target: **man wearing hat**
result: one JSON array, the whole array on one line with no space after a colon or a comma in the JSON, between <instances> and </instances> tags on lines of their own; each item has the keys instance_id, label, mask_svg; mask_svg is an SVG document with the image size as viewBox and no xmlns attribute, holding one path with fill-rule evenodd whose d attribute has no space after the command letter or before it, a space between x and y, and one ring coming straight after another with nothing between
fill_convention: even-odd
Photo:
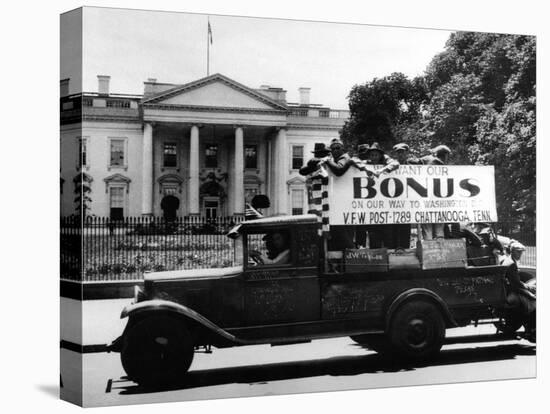
<instances>
[{"instance_id":1,"label":"man wearing hat","mask_svg":"<svg viewBox=\"0 0 550 414\"><path fill-rule=\"evenodd\" d=\"M367 164L374 165L383 165L384 167L373 174L378 176L383 173L388 173L395 170L399 167L399 163L395 160L387 155L377 142L374 142L370 147L366 144L362 144L358 146L358 156L360 159L365 160Z\"/></svg>"},{"instance_id":2,"label":"man wearing hat","mask_svg":"<svg viewBox=\"0 0 550 414\"><path fill-rule=\"evenodd\" d=\"M344 146L341 140L334 138L330 144L330 149L332 157L323 160L322 165L326 165L332 172L335 176L342 176L349 168L354 163L348 153L344 150ZM328 241L328 250L342 250L348 248L354 248L352 231L346 226L335 226L330 228L330 235Z\"/></svg>"},{"instance_id":3,"label":"man wearing hat","mask_svg":"<svg viewBox=\"0 0 550 414\"><path fill-rule=\"evenodd\" d=\"M421 160L415 157L411 157L409 153L409 146L405 143L399 143L393 146L393 151L395 155L396 160L398 161L400 165L416 165L421 164Z\"/></svg>"},{"instance_id":4,"label":"man wearing hat","mask_svg":"<svg viewBox=\"0 0 550 414\"><path fill-rule=\"evenodd\" d=\"M266 254L262 254L259 250L249 250L249 257L258 264L263 265L286 264L290 262L290 252L289 237L288 233L277 231L267 234L261 239L265 242Z\"/></svg>"},{"instance_id":5,"label":"man wearing hat","mask_svg":"<svg viewBox=\"0 0 550 414\"><path fill-rule=\"evenodd\" d=\"M322 187L327 179L328 175L325 169L322 167L330 156L330 150L326 147L324 143L315 143L313 153L314 157L309 160L306 164L300 168L299 173L304 176L306 176L306 185L308 200L308 213L311 213L321 215L322 209L322 197L318 196L318 192L313 191L315 187ZM313 196L317 193L317 196Z\"/></svg>"},{"instance_id":6,"label":"man wearing hat","mask_svg":"<svg viewBox=\"0 0 550 414\"><path fill-rule=\"evenodd\" d=\"M371 173L378 178L381 173L391 172L399 167L399 163L387 155L376 141L370 146L367 144L359 144L357 157L368 165L383 165L383 168ZM356 244L363 246L367 244L366 239L367 239L365 231L368 232L369 242L369 248L375 248L386 247L395 248L395 243L394 232L390 226L380 225L368 225L357 231L355 237Z\"/></svg>"},{"instance_id":7,"label":"man wearing hat","mask_svg":"<svg viewBox=\"0 0 550 414\"><path fill-rule=\"evenodd\" d=\"M305 165L301 167L299 171L300 175L306 176L318 170L320 166L321 161L325 158L329 156L331 152L324 143L314 143L313 157Z\"/></svg>"},{"instance_id":8,"label":"man wearing hat","mask_svg":"<svg viewBox=\"0 0 550 414\"><path fill-rule=\"evenodd\" d=\"M443 165L447 164L451 151L449 147L445 145L439 145L431 149L431 155L428 155L421 158L422 164L427 165ZM436 238L443 238L444 236L445 227L446 227L444 223L430 223L422 225L422 231L424 239L429 240Z\"/></svg>"},{"instance_id":9,"label":"man wearing hat","mask_svg":"<svg viewBox=\"0 0 550 414\"><path fill-rule=\"evenodd\" d=\"M325 163L336 176L340 176L344 174L349 168L352 164L351 158L348 153L344 150L344 146L341 140L336 138L331 141L330 145L330 149L332 157L328 159Z\"/></svg>"},{"instance_id":10,"label":"man wearing hat","mask_svg":"<svg viewBox=\"0 0 550 414\"><path fill-rule=\"evenodd\" d=\"M431 150L431 154L421 158L421 160L423 165L446 165L451 154L451 151L449 147L445 145L439 145Z\"/></svg>"},{"instance_id":11,"label":"man wearing hat","mask_svg":"<svg viewBox=\"0 0 550 414\"><path fill-rule=\"evenodd\" d=\"M391 241L388 243L397 248L410 248L411 228L411 224L396 224L389 226L388 232L392 235ZM418 158L409 156L409 146L405 143L399 143L393 146L393 152L394 152L396 161L401 165L417 165L422 163Z\"/></svg>"},{"instance_id":12,"label":"man wearing hat","mask_svg":"<svg viewBox=\"0 0 550 414\"><path fill-rule=\"evenodd\" d=\"M506 276L509 283L509 292L506 299L508 303L513 306L519 306L527 316L536 310L536 280L526 283L521 280L517 264L526 248L518 241L500 236L497 236L501 245L503 245L508 254L502 254L498 263L509 267ZM504 244L509 241L507 246ZM531 329L536 328L532 325ZM508 239L505 241L502 239ZM527 325L526 330L527 333Z\"/></svg>"}]
</instances>

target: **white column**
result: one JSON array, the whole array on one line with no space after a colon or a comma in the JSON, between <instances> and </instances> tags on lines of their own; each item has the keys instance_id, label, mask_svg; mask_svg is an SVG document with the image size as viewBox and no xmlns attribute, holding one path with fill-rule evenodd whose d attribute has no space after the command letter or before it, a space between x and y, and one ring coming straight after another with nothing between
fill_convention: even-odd
<instances>
[{"instance_id":1,"label":"white column","mask_svg":"<svg viewBox=\"0 0 550 414\"><path fill-rule=\"evenodd\" d=\"M198 126L194 125L191 127L190 142L189 169L189 181L188 208L189 214L199 214L200 210L199 201L199 130Z\"/></svg>"},{"instance_id":2,"label":"white column","mask_svg":"<svg viewBox=\"0 0 550 414\"><path fill-rule=\"evenodd\" d=\"M276 138L274 142L275 149L274 154L275 158L273 159L274 175L274 198L271 203L275 205L275 214L287 214L288 206L288 191L286 182L288 175L287 145L286 134L286 129L282 128L278 130Z\"/></svg>"},{"instance_id":3,"label":"white column","mask_svg":"<svg viewBox=\"0 0 550 414\"><path fill-rule=\"evenodd\" d=\"M153 127L151 123L145 123L144 127L142 149L142 215L153 215Z\"/></svg>"},{"instance_id":4,"label":"white column","mask_svg":"<svg viewBox=\"0 0 550 414\"><path fill-rule=\"evenodd\" d=\"M234 172L233 171L234 179L233 193L234 207L234 214L244 214L244 155L243 132L243 127L235 127L235 141Z\"/></svg>"}]
</instances>

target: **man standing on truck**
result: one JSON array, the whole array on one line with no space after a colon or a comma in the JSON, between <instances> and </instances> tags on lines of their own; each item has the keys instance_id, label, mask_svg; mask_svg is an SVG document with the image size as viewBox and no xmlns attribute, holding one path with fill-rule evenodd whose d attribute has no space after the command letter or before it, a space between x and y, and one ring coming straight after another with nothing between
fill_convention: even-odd
<instances>
[{"instance_id":1,"label":"man standing on truck","mask_svg":"<svg viewBox=\"0 0 550 414\"><path fill-rule=\"evenodd\" d=\"M327 160L325 159L331 155L331 151L326 146L324 143L314 143L313 158L309 159L306 164L299 169L300 175L305 176L310 175L319 170L322 162Z\"/></svg>"},{"instance_id":2,"label":"man standing on truck","mask_svg":"<svg viewBox=\"0 0 550 414\"><path fill-rule=\"evenodd\" d=\"M451 154L451 151L449 147L445 145L438 145L431 150L431 154L421 158L421 163L425 165L447 165L448 161Z\"/></svg>"},{"instance_id":3,"label":"man standing on truck","mask_svg":"<svg viewBox=\"0 0 550 414\"><path fill-rule=\"evenodd\" d=\"M373 173L374 176L378 177L383 173L388 173L395 170L399 167L399 163L395 160L387 155L376 141L371 146L364 144L358 145L358 157L368 165L383 165L383 168ZM385 247L394 248L396 247L391 226L377 225L370 225L366 227L369 238L369 248L378 248ZM366 233L363 231L358 231L356 235L356 243L362 246L366 246Z\"/></svg>"},{"instance_id":4,"label":"man standing on truck","mask_svg":"<svg viewBox=\"0 0 550 414\"><path fill-rule=\"evenodd\" d=\"M378 177L381 173L388 173L395 170L399 168L399 162L388 156L376 141L369 147L368 145L364 144L358 146L358 156L361 160L365 160L367 164L374 165L382 165L384 166L381 170L374 173L374 175Z\"/></svg>"},{"instance_id":5,"label":"man standing on truck","mask_svg":"<svg viewBox=\"0 0 550 414\"><path fill-rule=\"evenodd\" d=\"M393 151L395 155L395 159L399 162L400 165L417 165L422 164L420 159L410 155L409 146L405 143L399 143L393 146Z\"/></svg>"},{"instance_id":6,"label":"man standing on truck","mask_svg":"<svg viewBox=\"0 0 550 414\"><path fill-rule=\"evenodd\" d=\"M332 157L324 160L322 164L327 166L335 176L342 176L354 163L350 156L344 149L342 141L335 138L330 142L330 149ZM330 234L327 245L329 251L339 251L355 247L353 240L353 231L349 231L348 226L335 226L330 228Z\"/></svg>"},{"instance_id":7,"label":"man standing on truck","mask_svg":"<svg viewBox=\"0 0 550 414\"><path fill-rule=\"evenodd\" d=\"M450 148L445 145L439 145L431 150L432 155L428 155L421 158L422 164L427 165L447 165L451 152ZM422 224L422 235L425 240L431 240L435 238L445 238L445 223L428 223L426 224Z\"/></svg>"},{"instance_id":8,"label":"man standing on truck","mask_svg":"<svg viewBox=\"0 0 550 414\"><path fill-rule=\"evenodd\" d=\"M536 337L536 319L535 315L536 307L536 281L525 283L521 280L517 264L526 248L521 244L513 239L508 247L509 254L502 254L499 260L499 264L508 266L506 276L509 286L509 291L506 298L507 303L514 307L519 307L525 316L525 323L524 323L526 338L531 341Z\"/></svg>"},{"instance_id":9,"label":"man standing on truck","mask_svg":"<svg viewBox=\"0 0 550 414\"><path fill-rule=\"evenodd\" d=\"M336 138L331 141L330 145L330 149L332 157L325 160L324 164L331 170L333 174L339 177L343 175L349 168L352 164L351 158L347 152L345 151L344 146L341 140Z\"/></svg>"},{"instance_id":10,"label":"man standing on truck","mask_svg":"<svg viewBox=\"0 0 550 414\"><path fill-rule=\"evenodd\" d=\"M393 237L392 244L399 248L410 248L411 224L395 224L390 226L389 232L391 233ZM406 143L399 143L393 146L393 150L396 159L400 165L416 165L421 164L420 159L410 156L409 147Z\"/></svg>"},{"instance_id":11,"label":"man standing on truck","mask_svg":"<svg viewBox=\"0 0 550 414\"><path fill-rule=\"evenodd\" d=\"M328 159L331 153L324 143L315 143L313 153L314 157L309 160L306 164L300 168L299 173L304 176L306 176L306 185L308 197L308 213L320 215L321 211L322 199L313 195L318 195L319 191L314 191L314 187L323 186L324 181L328 181L328 176L322 166Z\"/></svg>"}]
</instances>

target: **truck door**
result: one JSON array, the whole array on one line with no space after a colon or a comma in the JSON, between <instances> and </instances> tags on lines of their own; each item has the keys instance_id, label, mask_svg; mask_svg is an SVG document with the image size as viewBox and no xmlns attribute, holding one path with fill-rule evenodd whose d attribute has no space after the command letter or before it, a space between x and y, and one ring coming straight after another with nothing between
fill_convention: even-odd
<instances>
[{"instance_id":1,"label":"truck door","mask_svg":"<svg viewBox=\"0 0 550 414\"><path fill-rule=\"evenodd\" d=\"M320 320L319 256L319 242L315 227L297 225L296 228L259 229L245 235L246 255L244 280L245 288L244 319L248 326L298 322ZM284 238L285 244L280 252L281 247L274 247L273 243L281 243L279 237ZM262 260L253 260L260 254Z\"/></svg>"}]
</instances>

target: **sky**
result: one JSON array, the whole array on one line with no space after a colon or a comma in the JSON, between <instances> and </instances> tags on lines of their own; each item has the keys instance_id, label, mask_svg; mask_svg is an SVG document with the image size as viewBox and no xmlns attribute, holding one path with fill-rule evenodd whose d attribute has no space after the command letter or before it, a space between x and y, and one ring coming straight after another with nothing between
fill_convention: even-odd
<instances>
[{"instance_id":1,"label":"sky","mask_svg":"<svg viewBox=\"0 0 550 414\"><path fill-rule=\"evenodd\" d=\"M451 31L424 29L242 17L102 8L85 8L83 15L83 60L82 85L84 92L97 92L97 75L111 75L110 92L115 93L142 94L144 80L155 78L160 82L183 84L206 76L207 46L207 23L209 17L212 30L212 43L210 47L210 74L220 73L253 89L266 85L287 89L287 102L299 102L298 87L311 87L311 103L320 104L337 109L347 109L347 96L352 86L397 72L413 77L423 73L433 56L442 51ZM61 79L68 78L79 80L78 67L67 63L76 57L70 53L61 54ZM79 81L71 82L71 93L77 92Z\"/></svg>"}]
</instances>

